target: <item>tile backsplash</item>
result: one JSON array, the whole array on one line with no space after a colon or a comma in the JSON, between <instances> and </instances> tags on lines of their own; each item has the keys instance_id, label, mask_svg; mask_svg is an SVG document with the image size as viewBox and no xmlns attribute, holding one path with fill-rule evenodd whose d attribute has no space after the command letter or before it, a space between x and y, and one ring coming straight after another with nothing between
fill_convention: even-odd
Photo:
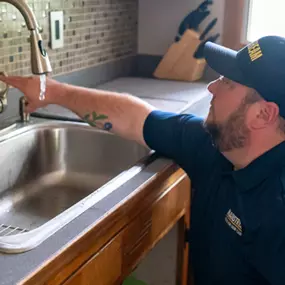
<instances>
[{"instance_id":1,"label":"tile backsplash","mask_svg":"<svg viewBox=\"0 0 285 285\"><path fill-rule=\"evenodd\" d=\"M44 45L48 53L53 70L53 75L63 74L101 64L107 62L137 54L137 32L138 10L138 0L28 0L27 2L33 11L40 27ZM31 74L30 60L30 42L29 44L30 33L27 28L23 17L17 9L11 4L0 2L0 38L0 70L5 70L8 74L23 75L27 75ZM58 10L64 12L64 47L54 50L50 49L49 45L50 39L50 25L49 12Z\"/></svg>"}]
</instances>

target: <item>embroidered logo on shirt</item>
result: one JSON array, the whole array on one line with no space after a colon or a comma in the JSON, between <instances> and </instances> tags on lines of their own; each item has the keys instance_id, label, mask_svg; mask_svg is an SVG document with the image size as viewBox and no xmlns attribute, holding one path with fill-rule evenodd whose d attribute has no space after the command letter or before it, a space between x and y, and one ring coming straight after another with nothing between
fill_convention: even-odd
<instances>
[{"instance_id":1,"label":"embroidered logo on shirt","mask_svg":"<svg viewBox=\"0 0 285 285\"><path fill-rule=\"evenodd\" d=\"M242 228L240 219L233 213L231 209L227 212L225 219L226 222L237 234L241 236L242 234Z\"/></svg>"}]
</instances>

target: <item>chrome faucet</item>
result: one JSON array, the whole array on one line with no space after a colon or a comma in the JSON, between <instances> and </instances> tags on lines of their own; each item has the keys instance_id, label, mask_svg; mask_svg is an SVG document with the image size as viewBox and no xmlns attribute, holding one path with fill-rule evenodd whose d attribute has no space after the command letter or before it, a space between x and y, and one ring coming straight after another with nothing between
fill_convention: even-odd
<instances>
[{"instance_id":1,"label":"chrome faucet","mask_svg":"<svg viewBox=\"0 0 285 285\"><path fill-rule=\"evenodd\" d=\"M31 69L33 74L39 75L51 73L52 71L51 65L49 60L48 55L43 45L42 38L39 31L39 27L33 12L25 0L0 0L0 2L4 2L9 3L17 8L20 12L24 18L27 27L30 31L31 56ZM2 113L7 105L7 99L8 87L2 92L0 94L0 101L3 108L0 108L0 113ZM23 114L24 109L20 107L20 115L22 120L27 119L29 117ZM22 106L26 99L23 96L20 100L20 106Z\"/></svg>"}]
</instances>

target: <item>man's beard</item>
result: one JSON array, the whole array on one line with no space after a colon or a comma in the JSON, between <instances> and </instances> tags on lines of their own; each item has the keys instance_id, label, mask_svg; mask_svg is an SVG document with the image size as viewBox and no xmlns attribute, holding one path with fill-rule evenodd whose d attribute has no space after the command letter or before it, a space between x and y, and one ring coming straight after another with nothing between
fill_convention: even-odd
<instances>
[{"instance_id":1,"label":"man's beard","mask_svg":"<svg viewBox=\"0 0 285 285\"><path fill-rule=\"evenodd\" d=\"M218 148L222 152L227 152L235 149L239 149L244 147L247 143L249 139L249 130L245 124L245 115L247 109L245 105L241 104L241 106L224 122L220 123L205 121L204 123L204 127L211 136L214 146Z\"/></svg>"}]
</instances>

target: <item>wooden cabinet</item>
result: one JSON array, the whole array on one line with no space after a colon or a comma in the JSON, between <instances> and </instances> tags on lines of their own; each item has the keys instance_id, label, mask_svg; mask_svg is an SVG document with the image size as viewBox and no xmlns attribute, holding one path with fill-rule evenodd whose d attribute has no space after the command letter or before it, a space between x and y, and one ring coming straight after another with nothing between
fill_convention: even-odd
<instances>
[{"instance_id":1,"label":"wooden cabinet","mask_svg":"<svg viewBox=\"0 0 285 285\"><path fill-rule=\"evenodd\" d=\"M184 243L185 228L189 226L190 194L190 181L183 171L173 166L160 175L157 179L140 191L119 209L101 222L80 239L76 241L56 258L52 260L43 268L37 272L23 284L46 284L53 285L57 284L72 285L106 285L121 284L125 278L129 275L144 257L175 224L179 222L179 236L177 268L177 284L186 285L187 279L188 245Z\"/></svg>"},{"instance_id":2,"label":"wooden cabinet","mask_svg":"<svg viewBox=\"0 0 285 285\"><path fill-rule=\"evenodd\" d=\"M115 284L117 283L121 275L122 261L122 249L121 251L122 237L123 235L120 233L113 239L87 262L70 278L63 284L68 285L76 285L85 284L92 285L98 284L102 285Z\"/></svg>"}]
</instances>

